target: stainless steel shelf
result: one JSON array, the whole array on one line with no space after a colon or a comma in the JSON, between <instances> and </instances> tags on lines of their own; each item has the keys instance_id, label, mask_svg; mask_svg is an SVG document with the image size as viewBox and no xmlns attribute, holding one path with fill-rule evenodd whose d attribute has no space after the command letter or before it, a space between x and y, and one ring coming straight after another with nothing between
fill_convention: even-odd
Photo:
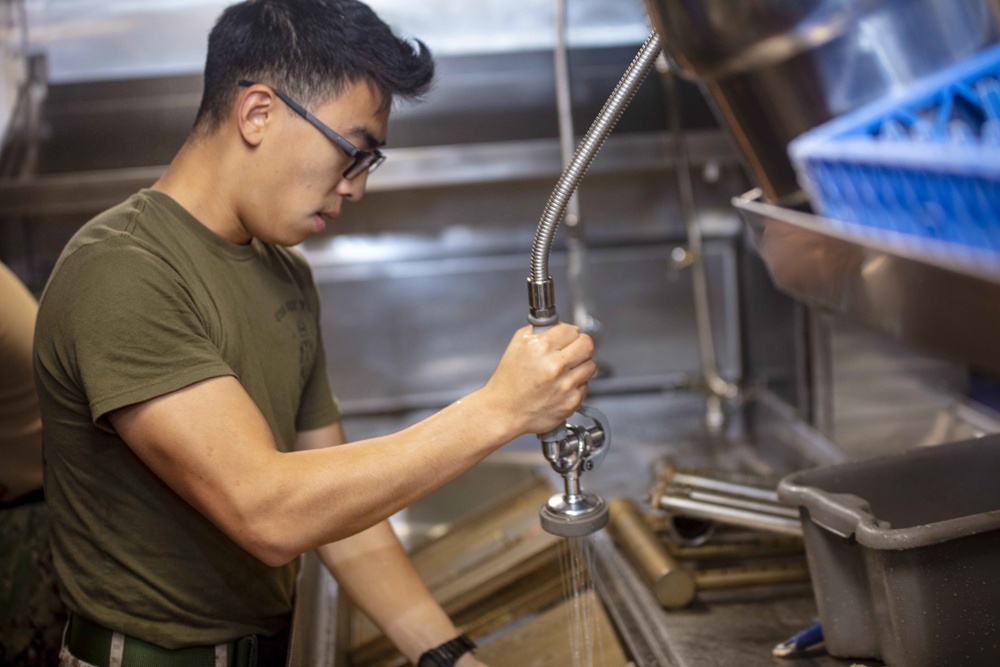
<instances>
[{"instance_id":1,"label":"stainless steel shelf","mask_svg":"<svg viewBox=\"0 0 1000 667\"><path fill-rule=\"evenodd\" d=\"M810 305L826 308L871 326L891 336L994 372L1000 372L1000 345L996 344L1000 328L1000 254L826 219L764 203L759 190L753 190L732 200L750 229L757 248L778 288Z\"/></svg>"},{"instance_id":2,"label":"stainless steel shelf","mask_svg":"<svg viewBox=\"0 0 1000 667\"><path fill-rule=\"evenodd\" d=\"M519 181L543 178L556 179L561 171L557 139L530 140L397 149L368 186L370 192L410 190L448 186ZM72 173L37 175L0 183L0 218L93 213L118 203L140 188L147 187L166 170L164 165ZM672 168L674 163L670 137L664 131L611 136L593 166L593 173L638 172ZM695 167L711 163L722 165L735 164L736 158L723 133L718 130L695 130L688 133L686 139Z\"/></svg>"}]
</instances>

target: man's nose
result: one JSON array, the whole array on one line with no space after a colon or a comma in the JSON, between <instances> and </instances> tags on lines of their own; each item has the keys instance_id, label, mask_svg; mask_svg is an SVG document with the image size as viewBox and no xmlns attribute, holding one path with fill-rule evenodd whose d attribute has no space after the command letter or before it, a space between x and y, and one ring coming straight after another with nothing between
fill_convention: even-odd
<instances>
[{"instance_id":1,"label":"man's nose","mask_svg":"<svg viewBox=\"0 0 1000 667\"><path fill-rule=\"evenodd\" d=\"M356 202L361 200L365 194L368 172L367 170L352 179L342 177L335 188L336 193L346 199Z\"/></svg>"}]
</instances>

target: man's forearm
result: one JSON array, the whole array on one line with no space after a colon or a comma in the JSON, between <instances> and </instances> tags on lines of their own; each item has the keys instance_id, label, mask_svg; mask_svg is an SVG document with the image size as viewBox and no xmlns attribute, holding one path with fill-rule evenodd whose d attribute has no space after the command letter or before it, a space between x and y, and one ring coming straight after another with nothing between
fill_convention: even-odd
<instances>
[{"instance_id":1,"label":"man's forearm","mask_svg":"<svg viewBox=\"0 0 1000 667\"><path fill-rule=\"evenodd\" d=\"M343 540L320 547L318 552L323 562L356 604L385 634L413 664L423 652L455 637L458 633L452 622L434 599L418 575L388 522L383 522L363 532Z\"/></svg>"},{"instance_id":2,"label":"man's forearm","mask_svg":"<svg viewBox=\"0 0 1000 667\"><path fill-rule=\"evenodd\" d=\"M271 542L286 549L289 557L358 533L382 521L463 472L517 435L498 420L492 420L481 396L473 394L423 421L395 434L318 450L274 456L269 492L261 495L260 513L270 522Z\"/></svg>"}]
</instances>

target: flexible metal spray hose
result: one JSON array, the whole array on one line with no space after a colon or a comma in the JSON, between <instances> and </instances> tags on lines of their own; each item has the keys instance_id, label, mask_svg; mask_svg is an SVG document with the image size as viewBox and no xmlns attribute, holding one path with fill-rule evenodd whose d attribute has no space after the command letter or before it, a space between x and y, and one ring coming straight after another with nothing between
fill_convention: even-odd
<instances>
[{"instance_id":1,"label":"flexible metal spray hose","mask_svg":"<svg viewBox=\"0 0 1000 667\"><path fill-rule=\"evenodd\" d=\"M660 39L654 31L647 39L644 45L627 70L578 147L571 162L562 174L544 210L537 229L531 256L531 273L530 282L536 285L544 285L549 279L548 261L555 233L570 198L582 179L597 153L631 101L637 89L653 66L660 51ZM552 321L555 321L553 304L546 304L552 312Z\"/></svg>"}]
</instances>

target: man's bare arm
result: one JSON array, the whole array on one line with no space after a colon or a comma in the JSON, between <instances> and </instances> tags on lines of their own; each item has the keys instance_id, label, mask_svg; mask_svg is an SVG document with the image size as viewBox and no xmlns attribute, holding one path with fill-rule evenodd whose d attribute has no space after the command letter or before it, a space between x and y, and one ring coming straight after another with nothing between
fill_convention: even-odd
<instances>
[{"instance_id":1,"label":"man's bare arm","mask_svg":"<svg viewBox=\"0 0 1000 667\"><path fill-rule=\"evenodd\" d=\"M304 552L368 529L466 470L499 447L523 433L548 431L580 406L593 371L592 342L573 327L561 325L540 335L525 328L516 333L487 385L419 423L396 434L325 449L287 453L278 452L265 420L235 377L214 378L109 414L111 423L127 444L159 477L224 531L229 537L267 564L279 566Z\"/></svg>"},{"instance_id":2,"label":"man's bare arm","mask_svg":"<svg viewBox=\"0 0 1000 667\"><path fill-rule=\"evenodd\" d=\"M339 584L397 647L409 661L415 664L422 653L457 636L458 632L452 622L432 596L415 570L409 558L388 522L384 521L356 535L319 547L318 554ZM297 440L297 449L315 449L344 444L346 440L341 425L337 423L326 428L300 433ZM455 667L475 667L483 664L468 654Z\"/></svg>"}]
</instances>

